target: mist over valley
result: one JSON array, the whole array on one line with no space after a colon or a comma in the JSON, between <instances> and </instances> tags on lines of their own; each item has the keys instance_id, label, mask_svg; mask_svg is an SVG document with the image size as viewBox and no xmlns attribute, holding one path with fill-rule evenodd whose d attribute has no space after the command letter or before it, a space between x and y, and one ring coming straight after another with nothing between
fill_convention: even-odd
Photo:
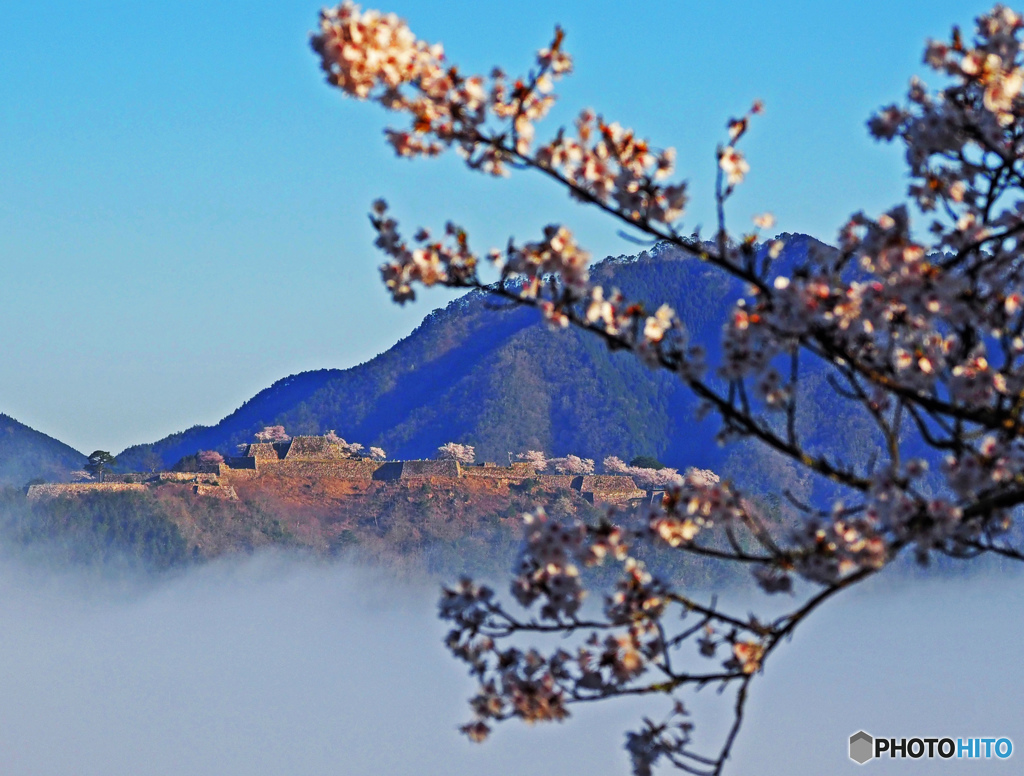
<instances>
[{"instance_id":1,"label":"mist over valley","mask_svg":"<svg viewBox=\"0 0 1024 776\"><path fill-rule=\"evenodd\" d=\"M438 590L433 580L396 582L388 570L267 551L154 577L134 570L53 566L49 560L20 558L6 547L0 575L0 762L10 776L275 775L373 774L383 776L588 773L603 776L629 772L622 734L659 705L626 701L603 708L581 708L564 724L504 726L487 744L473 745L455 730L467 717L472 683L441 647L445 627L433 615ZM774 771L805 775L853 770L845 751L846 737L859 728L890 736L927 734L1024 736L1020 716L1007 715L1024 675L1010 648L1017 626L1008 602L1021 594L1022 579L982 574L968 580L913 583L885 577L849 595L807 625L769 668L751 700L751 723L740 742L733 768L759 773L767 757ZM698 735L712 737L728 717L711 687L696 704ZM872 766L884 774L901 772L881 761ZM956 708L956 730L949 723L949 709Z\"/></svg>"}]
</instances>

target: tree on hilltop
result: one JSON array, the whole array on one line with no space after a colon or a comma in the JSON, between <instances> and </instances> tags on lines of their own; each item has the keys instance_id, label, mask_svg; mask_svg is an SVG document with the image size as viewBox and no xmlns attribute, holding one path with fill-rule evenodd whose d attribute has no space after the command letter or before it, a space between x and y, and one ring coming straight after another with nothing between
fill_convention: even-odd
<instances>
[{"instance_id":1,"label":"tree on hilltop","mask_svg":"<svg viewBox=\"0 0 1024 776\"><path fill-rule=\"evenodd\" d=\"M549 465L561 474L578 475L583 475L592 474L594 470L594 461L590 459L584 459L573 454L569 454L563 458L559 458L549 459Z\"/></svg>"},{"instance_id":2,"label":"tree on hilltop","mask_svg":"<svg viewBox=\"0 0 1024 776\"><path fill-rule=\"evenodd\" d=\"M787 238L765 238L775 219L764 213L740 233L727 227L726 211L751 167L740 148L762 104L731 120L717 152L716 223L706 240L681 228L689 196L685 182L672 179L676 156L589 110L539 142L535 127L557 101L552 86L573 69L561 28L522 78L465 74L445 59L441 46L418 40L402 20L348 3L323 11L312 41L329 83L350 97L372 100L410 121L386 132L387 143L402 157L435 156L454 146L472 170L496 177L530 169L634 233L671 247L742 287L723 326L720 355L710 360L704 343L692 342L675 309L654 300L633 300L590 279L590 257L564 224L550 224L537 239L482 253L472 249L468 232L449 222L437 239L421 228L408 240L383 199L373 204L371 218L383 254L382 279L395 302L411 301L421 285L479 290L511 303L536 308L554 329L575 326L681 380L719 422L720 442L750 441L814 479L808 501L784 490L774 495L794 518L783 523L733 483L698 468L676 477L639 529L604 521L596 525L557 523L540 510L526 518L524 546L510 587L517 606L468 578L444 591L440 614L453 625L445 643L479 683L465 734L482 741L496 723L515 718L528 722L563 720L577 704L634 696L671 696L665 719L646 718L625 740L637 775L664 761L692 774L721 774L736 740L753 680L796 628L824 603L907 554L924 564L937 555L967 560L991 554L1024 561L1010 531L1024 494L1024 67L1021 15L999 5L978 19L973 39L955 30L948 42L929 41L924 58L945 86L933 91L915 78L904 104L884 107L868 123L874 138L904 143L910 176L909 200L876 217L858 211L839 229L838 247L782 260ZM652 574L639 558L674 552L742 567L765 594L792 593L797 601L782 615L733 610ZM808 378L822 378L830 402L870 429L875 454L861 456L841 433L813 445L801 429L816 409ZM683 693L711 685L725 693L735 714L719 749L696 752ZM618 576L597 616L583 618L581 565L612 564ZM531 634L564 635L554 648L522 649Z\"/></svg>"},{"instance_id":3,"label":"tree on hilltop","mask_svg":"<svg viewBox=\"0 0 1024 776\"><path fill-rule=\"evenodd\" d=\"M655 459L648 457L636 457L631 464L626 464L616 456L609 456L603 460L603 468L610 473L625 475L632 477L637 486L645 490L663 490L683 485L684 477L675 469L660 464L656 467L643 465L652 461L658 463ZM708 472L708 475L718 481L717 475ZM691 468L691 472L698 471ZM637 461L642 461L638 466Z\"/></svg>"},{"instance_id":4,"label":"tree on hilltop","mask_svg":"<svg viewBox=\"0 0 1024 776\"><path fill-rule=\"evenodd\" d=\"M202 450L197 453L197 461L200 465L211 466L215 466L224 463L224 457L219 452L211 450Z\"/></svg>"},{"instance_id":5,"label":"tree on hilltop","mask_svg":"<svg viewBox=\"0 0 1024 776\"><path fill-rule=\"evenodd\" d=\"M103 483L105 480L105 476L116 463L116 459L110 452L101 450L96 450L88 456L87 462L84 466L84 470L96 480Z\"/></svg>"},{"instance_id":6,"label":"tree on hilltop","mask_svg":"<svg viewBox=\"0 0 1024 776\"><path fill-rule=\"evenodd\" d=\"M541 451L533 450L529 450L516 456L517 460L527 463L539 472L545 470L549 465L549 460L545 454Z\"/></svg>"},{"instance_id":7,"label":"tree on hilltop","mask_svg":"<svg viewBox=\"0 0 1024 776\"><path fill-rule=\"evenodd\" d=\"M571 454L564 457L549 457L541 451L532 450L516 455L516 460L527 463L533 467L538 473L550 468L561 474L579 475L584 474L592 474L594 470L594 461Z\"/></svg>"},{"instance_id":8,"label":"tree on hilltop","mask_svg":"<svg viewBox=\"0 0 1024 776\"><path fill-rule=\"evenodd\" d=\"M292 438L286 432L284 426L280 425L273 426L266 426L260 431L255 433L255 438L258 442L265 443L287 442Z\"/></svg>"},{"instance_id":9,"label":"tree on hilltop","mask_svg":"<svg viewBox=\"0 0 1024 776\"><path fill-rule=\"evenodd\" d=\"M329 430L324 436L328 442L339 447L344 452L348 455L354 458L376 458L375 450L380 452L380 458L384 457L383 449L377 448L371 448L368 452L362 443L351 443L342 438L333 430Z\"/></svg>"},{"instance_id":10,"label":"tree on hilltop","mask_svg":"<svg viewBox=\"0 0 1024 776\"><path fill-rule=\"evenodd\" d=\"M435 457L439 460L454 460L462 464L472 464L475 459L475 449L473 446L450 442L441 446L437 449Z\"/></svg>"}]
</instances>

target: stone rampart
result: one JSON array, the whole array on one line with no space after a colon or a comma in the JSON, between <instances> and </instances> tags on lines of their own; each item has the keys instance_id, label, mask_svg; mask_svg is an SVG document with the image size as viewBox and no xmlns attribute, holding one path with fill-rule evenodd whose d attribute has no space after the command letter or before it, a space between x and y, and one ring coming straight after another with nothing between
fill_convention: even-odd
<instances>
[{"instance_id":1,"label":"stone rampart","mask_svg":"<svg viewBox=\"0 0 1024 776\"><path fill-rule=\"evenodd\" d=\"M105 475L104 483L143 483L156 477L156 474L152 472L130 472L132 473L109 474Z\"/></svg>"},{"instance_id":2,"label":"stone rampart","mask_svg":"<svg viewBox=\"0 0 1024 776\"><path fill-rule=\"evenodd\" d=\"M584 475L579 487L583 491L613 493L629 493L639 490L633 478L627 475Z\"/></svg>"},{"instance_id":3,"label":"stone rampart","mask_svg":"<svg viewBox=\"0 0 1024 776\"><path fill-rule=\"evenodd\" d=\"M527 479L537 479L544 488L551 490L576 490L593 503L623 503L644 496L631 477L623 475L595 475L539 474L529 462L515 462L508 466L500 466L491 462L474 465L461 465L455 460L438 460L378 461L345 457L334 458L335 451L343 452L340 447L329 442L324 437L300 436L287 443L272 444L263 443L249 445L246 456L231 458L219 467L219 474L226 480L240 481L252 479L264 473L275 473L283 476L388 481L414 481L436 479L486 479L503 483L521 482Z\"/></svg>"},{"instance_id":4,"label":"stone rampart","mask_svg":"<svg viewBox=\"0 0 1024 776\"><path fill-rule=\"evenodd\" d=\"M455 479L459 478L462 470L458 461L450 460L415 460L399 462L401 467L399 479L404 480L416 480L434 478L450 478Z\"/></svg>"},{"instance_id":5,"label":"stone rampart","mask_svg":"<svg viewBox=\"0 0 1024 776\"><path fill-rule=\"evenodd\" d=\"M366 479L373 479L376 471L386 464L382 462L365 459L312 460L286 460L271 461L259 460L256 471L260 473L275 473L285 476Z\"/></svg>"},{"instance_id":6,"label":"stone rampart","mask_svg":"<svg viewBox=\"0 0 1024 776\"><path fill-rule=\"evenodd\" d=\"M196 472L179 472L175 471L157 472L136 472L106 475L104 482L108 484L115 483L145 483L166 482L189 483L195 482L216 483L221 469L218 467Z\"/></svg>"},{"instance_id":7,"label":"stone rampart","mask_svg":"<svg viewBox=\"0 0 1024 776\"><path fill-rule=\"evenodd\" d=\"M498 466L494 465L474 466L460 466L461 476L472 478L482 478L504 480L521 480L536 477L536 470L528 464L514 464L510 466Z\"/></svg>"},{"instance_id":8,"label":"stone rampart","mask_svg":"<svg viewBox=\"0 0 1024 776\"><path fill-rule=\"evenodd\" d=\"M403 464L399 461L391 461L387 462L383 462L381 466L373 473L373 480L380 480L384 481L399 480L401 476Z\"/></svg>"},{"instance_id":9,"label":"stone rampart","mask_svg":"<svg viewBox=\"0 0 1024 776\"><path fill-rule=\"evenodd\" d=\"M292 438L284 457L288 461L294 460L315 461L348 459L352 457L338 443L329 441L325 436L297 436Z\"/></svg>"},{"instance_id":10,"label":"stone rampart","mask_svg":"<svg viewBox=\"0 0 1024 776\"><path fill-rule=\"evenodd\" d=\"M155 481L162 483L168 482L173 483L202 483L213 484L217 483L218 478L218 474L210 472L175 472L160 472L154 477Z\"/></svg>"},{"instance_id":11,"label":"stone rampart","mask_svg":"<svg viewBox=\"0 0 1024 776\"><path fill-rule=\"evenodd\" d=\"M546 489L571 489L574 477L571 475L540 475L538 478L542 487Z\"/></svg>"},{"instance_id":12,"label":"stone rampart","mask_svg":"<svg viewBox=\"0 0 1024 776\"><path fill-rule=\"evenodd\" d=\"M116 482L117 483L76 483L31 485L27 493L27 498L31 501L56 498L63 496L76 496L98 492L108 493L113 492L144 491L148 488L145 484Z\"/></svg>"},{"instance_id":13,"label":"stone rampart","mask_svg":"<svg viewBox=\"0 0 1024 776\"><path fill-rule=\"evenodd\" d=\"M227 467L221 470L220 479L232 482L253 480L258 478L260 472L256 467L244 468L235 468Z\"/></svg>"},{"instance_id":14,"label":"stone rampart","mask_svg":"<svg viewBox=\"0 0 1024 776\"><path fill-rule=\"evenodd\" d=\"M625 504L634 500L644 498L647 493L637 487L634 480L629 475L587 475L582 477L578 487L583 498L596 506L615 504Z\"/></svg>"},{"instance_id":15,"label":"stone rampart","mask_svg":"<svg viewBox=\"0 0 1024 776\"><path fill-rule=\"evenodd\" d=\"M265 442L249 444L244 456L255 459L277 459L281 457L278 450L274 444Z\"/></svg>"}]
</instances>

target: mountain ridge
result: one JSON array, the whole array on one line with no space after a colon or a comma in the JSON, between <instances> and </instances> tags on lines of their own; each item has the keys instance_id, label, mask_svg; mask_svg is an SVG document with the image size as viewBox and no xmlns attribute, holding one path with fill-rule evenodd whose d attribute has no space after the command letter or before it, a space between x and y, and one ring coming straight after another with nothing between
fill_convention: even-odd
<instances>
[{"instance_id":1,"label":"mountain ridge","mask_svg":"<svg viewBox=\"0 0 1024 776\"><path fill-rule=\"evenodd\" d=\"M85 455L57 439L34 429L5 414L0 413L0 485L23 486L35 479L65 479L71 471L82 468L86 461Z\"/></svg>"},{"instance_id":2,"label":"mountain ridge","mask_svg":"<svg viewBox=\"0 0 1024 776\"><path fill-rule=\"evenodd\" d=\"M575 330L551 332L534 309L499 306L482 292L473 291L428 314L412 333L369 361L347 369L320 369L285 377L258 393L213 426L195 426L148 444L130 446L119 455L122 469L166 467L200 449L216 449L228 455L265 425L284 425L291 434L317 434L333 429L348 440L382 447L391 455L402 458L430 457L438 446L451 440L475 445L480 459L504 460L508 454L534 448L558 455L573 453L599 460L607 455L653 454L676 466L720 464L723 454L708 444L715 428L693 419L696 402L679 381L666 373L649 371L628 353L612 353L595 336ZM739 284L697 260L661 243L638 255L606 258L592 267L592 278L654 308L663 302L673 305L694 339L707 346L712 360L717 356L722 321L740 290ZM799 260L811 250L831 248L807 235L786 235L781 263Z\"/></svg>"}]
</instances>

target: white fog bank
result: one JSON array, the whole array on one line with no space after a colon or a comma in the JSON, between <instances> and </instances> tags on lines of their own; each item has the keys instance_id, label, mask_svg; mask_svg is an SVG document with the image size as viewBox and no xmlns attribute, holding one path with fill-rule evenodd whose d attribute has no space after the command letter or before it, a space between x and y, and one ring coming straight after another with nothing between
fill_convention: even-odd
<instances>
[{"instance_id":1,"label":"white fog bank","mask_svg":"<svg viewBox=\"0 0 1024 776\"><path fill-rule=\"evenodd\" d=\"M54 571L6 560L0 568L0 774L7 776L306 776L364 774L368 776L623 775L629 772L621 733L640 713L662 716L663 702L584 709L565 724L532 728L507 723L484 746L467 743L454 729L466 719L471 682L440 645L445 626L435 618L435 589L391 581L385 574L271 554L206 566L148 582L137 577L115 581L90 571ZM861 728L878 735L1008 736L1024 748L1020 613L1024 579L1015 575L1008 583L989 576L963 581L878 581L819 612L774 659L755 688L730 774L827 774L862 772L846 756L846 737ZM965 762L871 762L871 773L963 771ZM1005 762L968 763L981 772L1015 773L1024 750ZM706 690L699 705L703 709L716 698Z\"/></svg>"}]
</instances>

